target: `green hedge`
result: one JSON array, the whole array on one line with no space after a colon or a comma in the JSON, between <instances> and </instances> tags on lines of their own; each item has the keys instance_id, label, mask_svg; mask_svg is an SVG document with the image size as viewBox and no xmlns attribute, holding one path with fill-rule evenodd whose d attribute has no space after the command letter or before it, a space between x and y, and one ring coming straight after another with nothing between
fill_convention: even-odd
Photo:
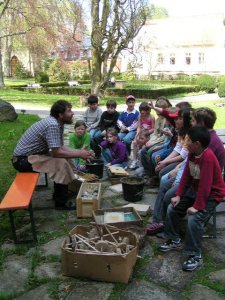
<instances>
[{"instance_id":1,"label":"green hedge","mask_svg":"<svg viewBox=\"0 0 225 300\"><path fill-rule=\"evenodd\" d=\"M175 87L171 87L158 89L126 88L124 89L110 88L106 88L105 96L121 97L125 97L127 95L131 94L138 98L145 98L149 99L152 98L156 98L159 96L164 95L168 97L177 94L195 92L199 92L199 86L179 86ZM86 95L91 93L91 86L84 86L72 87L64 86L62 87L44 87L36 89L30 88L19 87L18 89L22 91L27 91L31 93L53 94L64 95Z\"/></svg>"},{"instance_id":2,"label":"green hedge","mask_svg":"<svg viewBox=\"0 0 225 300\"><path fill-rule=\"evenodd\" d=\"M218 93L219 97L225 97L225 82L221 82L218 87Z\"/></svg>"},{"instance_id":3,"label":"green hedge","mask_svg":"<svg viewBox=\"0 0 225 300\"><path fill-rule=\"evenodd\" d=\"M164 95L167 97L172 96L176 94L187 93L193 92L197 92L200 90L198 85L194 85L196 86L188 86L172 87L157 89L145 89L131 88L119 89L113 88L115 89L109 89L109 87L106 91L106 95L111 96L119 96L123 97L130 94L134 95L137 98L148 98L146 99L152 98L156 98L160 96Z\"/></svg>"},{"instance_id":4,"label":"green hedge","mask_svg":"<svg viewBox=\"0 0 225 300\"><path fill-rule=\"evenodd\" d=\"M41 83L39 84L43 87L68 87L68 82L66 81L58 81L54 82L49 82ZM17 85L9 85L8 87L20 90L24 90L19 88L26 88L28 83L27 84ZM78 82L80 85L87 84L91 84L91 81L89 80L78 80Z\"/></svg>"},{"instance_id":5,"label":"green hedge","mask_svg":"<svg viewBox=\"0 0 225 300\"><path fill-rule=\"evenodd\" d=\"M51 87L33 88L21 87L17 88L18 90L33 93L57 95L85 95L91 92L91 88L89 87L76 87L62 86L60 87Z\"/></svg>"}]
</instances>

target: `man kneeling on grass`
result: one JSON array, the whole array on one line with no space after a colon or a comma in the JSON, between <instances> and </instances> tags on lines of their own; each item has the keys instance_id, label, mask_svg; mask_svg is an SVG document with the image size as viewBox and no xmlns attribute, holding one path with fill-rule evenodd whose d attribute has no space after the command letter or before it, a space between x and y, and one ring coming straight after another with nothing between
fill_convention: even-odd
<instances>
[{"instance_id":1,"label":"man kneeling on grass","mask_svg":"<svg viewBox=\"0 0 225 300\"><path fill-rule=\"evenodd\" d=\"M203 263L201 252L201 241L205 224L211 217L215 208L223 199L225 195L225 185L223 181L220 167L217 159L212 151L208 148L207 148L210 142L210 133L205 127L195 126L188 131L187 145L189 152L188 160L175 197L171 199L171 203L168 207L165 225L165 235L169 240L164 244L159 247L160 251L165 252L181 248L181 240L179 235L180 221L187 213L188 217L186 233L186 240L184 246L184 254L188 256L187 260L183 264L182 269L185 271L190 271L194 270Z\"/></svg>"}]
</instances>

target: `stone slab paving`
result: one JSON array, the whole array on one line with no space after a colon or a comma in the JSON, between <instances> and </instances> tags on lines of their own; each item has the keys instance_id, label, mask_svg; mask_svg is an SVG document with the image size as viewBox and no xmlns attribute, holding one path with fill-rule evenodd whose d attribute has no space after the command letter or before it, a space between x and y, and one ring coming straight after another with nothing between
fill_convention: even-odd
<instances>
[{"instance_id":1,"label":"stone slab paving","mask_svg":"<svg viewBox=\"0 0 225 300\"><path fill-rule=\"evenodd\" d=\"M209 288L199 284L195 284L197 285L194 285L191 292L190 297L189 299L200 300L224 300L224 296L222 296L217 293L213 290Z\"/></svg>"},{"instance_id":2,"label":"stone slab paving","mask_svg":"<svg viewBox=\"0 0 225 300\"><path fill-rule=\"evenodd\" d=\"M113 284L109 283L93 282L87 281L85 282L81 282L77 284L75 288L71 291L66 300L75 300L73 299L86 300L94 299L103 300L107 300L111 293L114 286Z\"/></svg>"},{"instance_id":3,"label":"stone slab paving","mask_svg":"<svg viewBox=\"0 0 225 300\"><path fill-rule=\"evenodd\" d=\"M133 280L126 289L121 296L120 300L135 300L139 299L144 300L169 300L178 299L180 298L170 295L170 293L166 289L155 284L154 283L143 280Z\"/></svg>"},{"instance_id":4,"label":"stone slab paving","mask_svg":"<svg viewBox=\"0 0 225 300\"><path fill-rule=\"evenodd\" d=\"M181 268L182 262L182 255L181 251L174 251L176 252L171 252L160 255L158 255L149 261L140 271L148 276L149 280L159 283L163 285L169 286L171 290L183 292L183 291L190 280L194 275L191 273L183 272Z\"/></svg>"},{"instance_id":5,"label":"stone slab paving","mask_svg":"<svg viewBox=\"0 0 225 300\"><path fill-rule=\"evenodd\" d=\"M203 249L208 256L213 257L213 258L216 263L221 264L221 268L223 265L225 269L225 228L223 228L223 230L217 231L217 238L215 239L203 239L203 244L202 242ZM224 217L225 219L225 214Z\"/></svg>"},{"instance_id":6,"label":"stone slab paving","mask_svg":"<svg viewBox=\"0 0 225 300\"><path fill-rule=\"evenodd\" d=\"M30 259L23 256L14 255L10 255L5 262L0 273L0 291L5 291L20 292L25 291L29 273L30 271Z\"/></svg>"},{"instance_id":7,"label":"stone slab paving","mask_svg":"<svg viewBox=\"0 0 225 300\"><path fill-rule=\"evenodd\" d=\"M213 272L207 277L213 282L220 282L224 287L225 285L225 269L221 270L215 272Z\"/></svg>"},{"instance_id":8,"label":"stone slab paving","mask_svg":"<svg viewBox=\"0 0 225 300\"><path fill-rule=\"evenodd\" d=\"M34 199L34 215L37 227L38 236L42 242L36 246L30 245L26 251L20 255L12 255L9 253L15 253L19 246L15 246L10 239L1 245L1 251L6 254L0 273L0 290L13 292L19 296L15 299L55 299L50 290L51 281L55 279L58 283L57 289L58 299L101 299L105 300L109 298L111 293L117 288L116 284L111 283L97 282L66 277L61 275L60 257L61 253L60 247L67 233L77 224L86 224L92 219L77 219L74 211L55 211L52 199L52 184L47 188L40 188L35 192ZM140 252L143 260L138 260L132 277L128 285L124 285L118 297L112 299L144 299L181 299L184 292L196 276L197 272L186 273L181 270L181 265L183 261L182 251L177 251L161 254L157 253L157 246L163 242L163 240L147 236L144 245ZM217 234L217 239L203 239L203 254L209 256L212 261L219 264L219 270L214 270L206 275L208 281L224 286L225 270L225 213L219 212L217 220L218 225ZM102 179L102 192L101 207L111 207L123 205L129 202L124 200L122 191L113 191L109 189L110 183L108 180ZM194 284L189 289L189 295L187 299L202 299L206 300L223 299L216 291L211 288L209 289L199 284ZM158 190L145 187L144 197L138 204L150 204L153 209ZM28 282L30 274L33 274L34 278L41 278L48 282L41 284L37 282L38 287L28 288ZM32 259L38 256L40 260L32 270ZM147 216L145 220L147 221L151 220L151 216ZM52 261L52 258L57 258L57 261ZM30 227L26 227L26 230L30 231ZM201 294L206 296L201 298Z\"/></svg>"},{"instance_id":9,"label":"stone slab paving","mask_svg":"<svg viewBox=\"0 0 225 300\"><path fill-rule=\"evenodd\" d=\"M45 278L52 279L59 277L62 277L61 270L61 264L56 262L54 263L44 263L35 268L34 273L36 275L41 278Z\"/></svg>"},{"instance_id":10,"label":"stone slab paving","mask_svg":"<svg viewBox=\"0 0 225 300\"><path fill-rule=\"evenodd\" d=\"M21 295L21 296L14 298L16 300L48 300L53 299L49 296L48 291L48 285L43 285L41 286L40 286L31 290L26 293Z\"/></svg>"},{"instance_id":11,"label":"stone slab paving","mask_svg":"<svg viewBox=\"0 0 225 300\"><path fill-rule=\"evenodd\" d=\"M61 247L63 240L64 242L65 237L64 236L55 239L48 242L42 246L40 247L40 251L46 256L52 255L59 256L61 255Z\"/></svg>"}]
</instances>

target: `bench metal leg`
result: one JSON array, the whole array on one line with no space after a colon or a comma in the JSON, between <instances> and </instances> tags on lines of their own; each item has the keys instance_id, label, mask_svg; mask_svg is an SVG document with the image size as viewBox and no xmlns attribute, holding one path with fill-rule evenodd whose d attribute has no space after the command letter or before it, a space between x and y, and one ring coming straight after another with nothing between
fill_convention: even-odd
<instances>
[{"instance_id":1,"label":"bench metal leg","mask_svg":"<svg viewBox=\"0 0 225 300\"><path fill-rule=\"evenodd\" d=\"M45 175L45 186L48 187L48 176L46 172Z\"/></svg>"},{"instance_id":2,"label":"bench metal leg","mask_svg":"<svg viewBox=\"0 0 225 300\"><path fill-rule=\"evenodd\" d=\"M26 243L38 242L37 241L37 237L35 224L33 215L33 211L32 204L30 204L28 209L30 217L31 227L33 238L33 240L18 240L16 233L16 229L14 219L13 211L8 211L9 213L10 222L11 226L13 239L15 244Z\"/></svg>"},{"instance_id":3,"label":"bench metal leg","mask_svg":"<svg viewBox=\"0 0 225 300\"><path fill-rule=\"evenodd\" d=\"M217 233L216 232L216 209L215 207L213 214L212 219L213 217L213 221L212 236L214 238L216 238Z\"/></svg>"},{"instance_id":4,"label":"bench metal leg","mask_svg":"<svg viewBox=\"0 0 225 300\"><path fill-rule=\"evenodd\" d=\"M9 215L11 226L13 238L15 244L17 243L17 239L16 232L15 224L14 220L13 211L9 211Z\"/></svg>"},{"instance_id":5,"label":"bench metal leg","mask_svg":"<svg viewBox=\"0 0 225 300\"><path fill-rule=\"evenodd\" d=\"M45 183L40 185L37 185L37 187L48 187L48 174L46 173L44 173L45 179Z\"/></svg>"},{"instance_id":6,"label":"bench metal leg","mask_svg":"<svg viewBox=\"0 0 225 300\"><path fill-rule=\"evenodd\" d=\"M35 242L37 242L37 237L35 225L33 214L32 202L31 204L30 202L29 208L28 208L30 216L31 224L31 228L33 236Z\"/></svg>"},{"instance_id":7,"label":"bench metal leg","mask_svg":"<svg viewBox=\"0 0 225 300\"><path fill-rule=\"evenodd\" d=\"M209 224L211 228L211 233L206 235L203 235L203 238L215 238L217 237L216 228L216 206L211 216L207 221L205 224L205 227L209 222L212 217L212 224L213 225Z\"/></svg>"}]
</instances>

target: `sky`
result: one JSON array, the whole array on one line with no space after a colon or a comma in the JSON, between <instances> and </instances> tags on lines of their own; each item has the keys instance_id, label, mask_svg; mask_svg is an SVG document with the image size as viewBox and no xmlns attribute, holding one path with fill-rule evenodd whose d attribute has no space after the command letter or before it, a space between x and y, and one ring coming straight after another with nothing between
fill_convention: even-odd
<instances>
[{"instance_id":1,"label":"sky","mask_svg":"<svg viewBox=\"0 0 225 300\"><path fill-rule=\"evenodd\" d=\"M225 0L149 0L150 4L155 4L153 5L165 7L168 11L169 12L169 16L189 16L196 15L220 13L223 12L225 16Z\"/></svg>"}]
</instances>

